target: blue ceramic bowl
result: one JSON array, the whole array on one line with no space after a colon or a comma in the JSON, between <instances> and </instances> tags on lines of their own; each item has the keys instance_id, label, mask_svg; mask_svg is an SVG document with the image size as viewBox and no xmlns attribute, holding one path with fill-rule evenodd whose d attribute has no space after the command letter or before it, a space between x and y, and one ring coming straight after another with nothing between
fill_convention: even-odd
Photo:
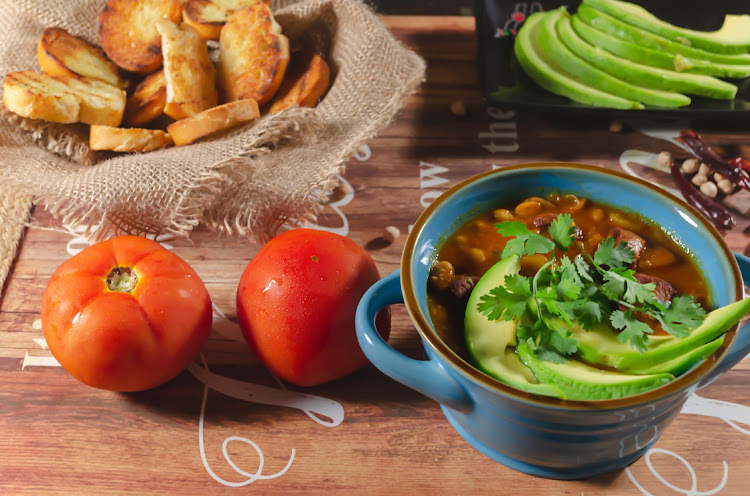
<instances>
[{"instance_id":1,"label":"blue ceramic bowl","mask_svg":"<svg viewBox=\"0 0 750 496\"><path fill-rule=\"evenodd\" d=\"M357 333L360 345L373 364L389 376L438 401L451 425L476 449L497 462L532 475L560 479L585 478L623 468L642 456L658 439L690 395L722 374L750 352L750 326L729 329L722 346L710 357L665 386L642 394L614 400L568 401L525 393L493 379L459 357L435 332L427 307L427 278L438 249L454 230L476 214L532 196L553 192L569 193L640 215L665 228L695 259L705 276L716 308L744 298L743 277L750 278L750 258L732 254L718 231L692 207L658 187L623 174L592 166L558 163L517 165L481 174L456 185L431 204L418 219L406 242L400 270L380 280L364 295L357 310ZM388 305L404 302L423 343L427 359L421 361L408 358L392 348L377 333L373 324L376 313Z\"/></svg>"}]
</instances>

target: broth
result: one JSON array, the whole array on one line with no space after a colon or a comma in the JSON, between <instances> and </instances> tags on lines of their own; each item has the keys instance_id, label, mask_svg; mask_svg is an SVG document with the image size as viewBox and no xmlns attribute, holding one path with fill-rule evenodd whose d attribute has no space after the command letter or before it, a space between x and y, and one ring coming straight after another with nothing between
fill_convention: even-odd
<instances>
[{"instance_id":1,"label":"broth","mask_svg":"<svg viewBox=\"0 0 750 496\"><path fill-rule=\"evenodd\" d=\"M466 308L466 298L459 298L446 288L460 276L480 277L500 259L500 255L509 239L498 233L494 224L505 221L521 221L535 233L545 233L546 229L538 219L551 218L562 213L570 214L582 237L583 248L592 256L601 241L617 233L630 232L645 241L645 248L640 255L635 266L635 272L665 280L680 294L692 295L704 308L709 308L710 300L704 277L691 257L662 229L633 214L571 195L550 194L544 197L531 197L520 203L486 212L471 219L453 233L440 248L428 281L428 310L437 333L449 347L465 360L469 361L464 338L463 321ZM546 256L538 254L521 257L521 275L532 276L547 260ZM579 252L575 244L565 255L572 258ZM448 267L447 262L454 270L440 270ZM664 332L656 328L655 334ZM558 258L563 253L556 251Z\"/></svg>"}]
</instances>

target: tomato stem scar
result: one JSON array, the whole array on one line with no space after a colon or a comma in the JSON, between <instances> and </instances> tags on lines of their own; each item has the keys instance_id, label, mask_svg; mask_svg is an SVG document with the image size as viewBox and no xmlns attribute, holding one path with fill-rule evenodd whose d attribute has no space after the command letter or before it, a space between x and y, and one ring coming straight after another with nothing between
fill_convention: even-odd
<instances>
[{"instance_id":1,"label":"tomato stem scar","mask_svg":"<svg viewBox=\"0 0 750 496\"><path fill-rule=\"evenodd\" d=\"M317 263L319 260L318 256L316 255L312 255L311 258L312 261Z\"/></svg>"},{"instance_id":2,"label":"tomato stem scar","mask_svg":"<svg viewBox=\"0 0 750 496\"><path fill-rule=\"evenodd\" d=\"M112 291L128 293L132 292L135 288L138 282L138 276L131 267L114 267L107 276L106 280L106 284L109 290Z\"/></svg>"}]
</instances>

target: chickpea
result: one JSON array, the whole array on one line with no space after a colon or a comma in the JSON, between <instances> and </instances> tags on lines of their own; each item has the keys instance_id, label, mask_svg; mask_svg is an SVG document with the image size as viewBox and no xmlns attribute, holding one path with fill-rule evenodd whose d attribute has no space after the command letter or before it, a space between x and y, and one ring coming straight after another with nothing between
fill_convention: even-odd
<instances>
[{"instance_id":1,"label":"chickpea","mask_svg":"<svg viewBox=\"0 0 750 496\"><path fill-rule=\"evenodd\" d=\"M487 260L486 253L481 248L474 247L469 250L469 255L474 263L478 265L483 263Z\"/></svg>"},{"instance_id":2,"label":"chickpea","mask_svg":"<svg viewBox=\"0 0 750 496\"><path fill-rule=\"evenodd\" d=\"M610 212L609 217L610 222L616 225L621 228L631 231L636 232L639 230L639 226L622 215L616 212Z\"/></svg>"},{"instance_id":3,"label":"chickpea","mask_svg":"<svg viewBox=\"0 0 750 496\"><path fill-rule=\"evenodd\" d=\"M568 194L563 197L563 200L570 204L570 210L576 211L582 209L585 205L587 200L584 198L578 198L576 195Z\"/></svg>"},{"instance_id":4,"label":"chickpea","mask_svg":"<svg viewBox=\"0 0 750 496\"><path fill-rule=\"evenodd\" d=\"M515 212L517 216L524 217L530 217L539 213L542 209L542 205L537 201L528 201L528 200L521 203L515 208Z\"/></svg>"},{"instance_id":5,"label":"chickpea","mask_svg":"<svg viewBox=\"0 0 750 496\"><path fill-rule=\"evenodd\" d=\"M539 202L542 207L554 209L557 206L549 200L537 196L533 196L526 199L525 202L533 201L534 202Z\"/></svg>"},{"instance_id":6,"label":"chickpea","mask_svg":"<svg viewBox=\"0 0 750 496\"><path fill-rule=\"evenodd\" d=\"M430 269L429 282L440 290L445 290L448 288L455 277L455 270L452 264L447 261L439 261Z\"/></svg>"},{"instance_id":7,"label":"chickpea","mask_svg":"<svg viewBox=\"0 0 750 496\"><path fill-rule=\"evenodd\" d=\"M659 247L652 249L646 249L643 254L638 264L649 268L663 267L674 264L676 260L676 256L666 249L661 247Z\"/></svg>"},{"instance_id":8,"label":"chickpea","mask_svg":"<svg viewBox=\"0 0 750 496\"><path fill-rule=\"evenodd\" d=\"M496 220L501 221L511 221L515 218L512 212L506 209L497 209L493 211L493 216Z\"/></svg>"},{"instance_id":9,"label":"chickpea","mask_svg":"<svg viewBox=\"0 0 750 496\"><path fill-rule=\"evenodd\" d=\"M603 209L601 208L595 208L591 210L589 214L592 221L597 222L601 222L604 218L605 213Z\"/></svg>"},{"instance_id":10,"label":"chickpea","mask_svg":"<svg viewBox=\"0 0 750 496\"><path fill-rule=\"evenodd\" d=\"M540 254L535 254L533 255L526 255L521 257L520 261L521 271L526 274L532 274L537 272L548 260L544 255Z\"/></svg>"}]
</instances>

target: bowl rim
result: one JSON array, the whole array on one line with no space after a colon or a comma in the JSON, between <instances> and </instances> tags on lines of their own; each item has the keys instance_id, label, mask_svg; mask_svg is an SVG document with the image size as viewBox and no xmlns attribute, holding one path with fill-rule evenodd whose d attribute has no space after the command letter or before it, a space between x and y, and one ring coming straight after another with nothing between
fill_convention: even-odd
<instances>
[{"instance_id":1,"label":"bowl rim","mask_svg":"<svg viewBox=\"0 0 750 496\"><path fill-rule=\"evenodd\" d=\"M739 267L730 248L716 227L694 208L678 197L660 187L626 173L597 166L570 162L551 162L523 163L507 166L477 174L458 183L439 196L422 212L409 233L402 253L400 282L406 308L423 342L464 377L479 385L521 402L565 410L606 410L632 407L655 402L689 388L712 371L718 364L734 342L739 324L726 331L724 342L716 351L696 367L667 384L639 394L616 399L598 400L563 400L521 391L486 374L463 359L441 339L419 307L411 281L412 277L411 262L416 249L416 241L432 215L446 200L470 185L487 177L519 170L548 169L564 169L583 170L611 176L641 186L691 212L724 252L735 276L735 297L737 301L744 297L744 285Z\"/></svg>"}]
</instances>

